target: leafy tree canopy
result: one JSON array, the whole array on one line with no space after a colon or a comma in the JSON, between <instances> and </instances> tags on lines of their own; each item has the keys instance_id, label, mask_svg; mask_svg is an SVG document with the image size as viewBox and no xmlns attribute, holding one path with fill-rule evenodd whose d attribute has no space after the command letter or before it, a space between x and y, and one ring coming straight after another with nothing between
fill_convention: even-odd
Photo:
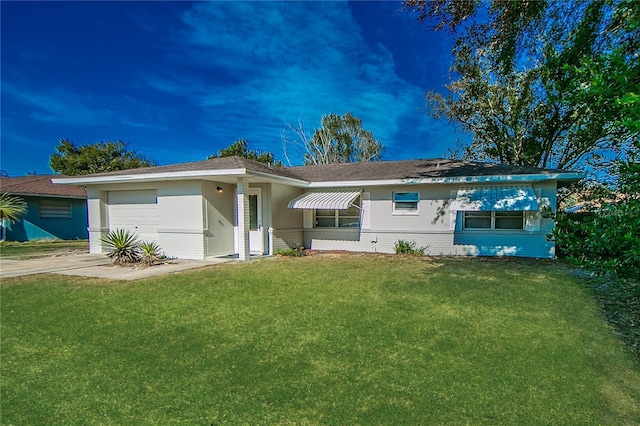
<instances>
[{"instance_id":1,"label":"leafy tree canopy","mask_svg":"<svg viewBox=\"0 0 640 426\"><path fill-rule=\"evenodd\" d=\"M407 0L404 7L418 13L418 20L431 25L435 29L449 29L456 38L451 81L446 95L433 90L427 93L427 103L431 116L447 119L473 135L472 143L458 148L454 155L472 159L520 165L559 168L575 168L589 163L595 167L603 167L605 154L612 157L623 154L638 138L638 88L640 84L640 71L637 58L640 37L639 16L640 3L629 0L570 2L543 1Z\"/></svg>"},{"instance_id":2,"label":"leafy tree canopy","mask_svg":"<svg viewBox=\"0 0 640 426\"><path fill-rule=\"evenodd\" d=\"M156 162L128 149L128 142L119 141L98 142L93 144L79 146L66 139L61 139L55 153L50 156L50 168L56 172L67 175L81 175L130 169L151 166L155 166Z\"/></svg>"},{"instance_id":3,"label":"leafy tree canopy","mask_svg":"<svg viewBox=\"0 0 640 426\"><path fill-rule=\"evenodd\" d=\"M292 148L303 156L305 165L314 164L344 163L353 162L363 162L381 160L384 147L382 143L375 138L372 132L363 128L361 119L348 112L342 116L331 113L322 117L321 128L315 130L312 136L308 138L301 121L296 128L289 124L289 128L298 136L297 140L293 141L288 138L285 129L282 136L286 155L288 159L288 149Z\"/></svg>"},{"instance_id":4,"label":"leafy tree canopy","mask_svg":"<svg viewBox=\"0 0 640 426\"><path fill-rule=\"evenodd\" d=\"M239 139L227 147L208 157L207 159L236 156L267 164L271 164L277 167L282 165L281 161L276 161L273 153L266 151L253 150L249 148L249 142L244 139Z\"/></svg>"}]
</instances>

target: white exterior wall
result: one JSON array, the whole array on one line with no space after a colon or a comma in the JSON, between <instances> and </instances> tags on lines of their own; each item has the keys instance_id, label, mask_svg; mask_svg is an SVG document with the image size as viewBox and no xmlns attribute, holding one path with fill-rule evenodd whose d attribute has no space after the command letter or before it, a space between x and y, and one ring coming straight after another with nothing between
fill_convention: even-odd
<instances>
[{"instance_id":1,"label":"white exterior wall","mask_svg":"<svg viewBox=\"0 0 640 426\"><path fill-rule=\"evenodd\" d=\"M450 207L458 185L444 184L407 185L363 188L363 201L368 204L368 217L361 221L362 229L347 228L341 229L313 228L313 212L287 208L289 201L304 193L303 189L273 183L254 185L262 188L263 223L265 234L265 252L272 253L276 250L302 246L313 249L393 253L395 243L399 240L415 241L417 245L427 247L426 253L432 255L471 255L478 256L513 255L527 257L554 257L554 243L546 241L546 236L553 228L553 220L543 219L538 212L526 212L526 230L462 230L461 213L450 212ZM88 204L90 253L103 253L100 239L106 235L109 225L108 210L108 191L137 190L156 190L158 205L158 243L167 256L189 259L202 259L207 255L235 253L233 225L237 225L236 196L234 185L199 180L162 182L154 184L138 184L90 185L88 189ZM419 212L413 214L393 213L392 195L394 191L403 192L420 192ZM548 205L554 212L556 204L556 181L538 182L533 185L542 205ZM221 194L216 191L217 186L224 188Z\"/></svg>"},{"instance_id":2,"label":"white exterior wall","mask_svg":"<svg viewBox=\"0 0 640 426\"><path fill-rule=\"evenodd\" d=\"M211 182L207 181L203 183L203 191L206 215L205 222L207 226L205 230L205 255L226 255L234 252L234 224L235 220L234 205L234 193L235 189L233 185L216 182ZM222 188L222 192L218 192L217 187Z\"/></svg>"},{"instance_id":3,"label":"white exterior wall","mask_svg":"<svg viewBox=\"0 0 640 426\"><path fill-rule=\"evenodd\" d=\"M103 253L100 238L106 235L109 229L108 196L108 191L124 191L155 190L157 195L158 209L157 242L162 250L167 256L188 259L203 259L205 255L204 219L203 206L203 181L182 181L162 182L151 184L129 183L106 185L92 185L88 187L88 203L90 246L90 253Z\"/></svg>"},{"instance_id":4,"label":"white exterior wall","mask_svg":"<svg viewBox=\"0 0 640 426\"><path fill-rule=\"evenodd\" d=\"M393 253L395 244L398 240L415 241L418 246L427 247L425 253L431 255L515 256L549 258L555 255L553 243L546 240L546 234L552 230L554 225L552 219L542 219L539 212L525 212L526 230L521 231L513 230L462 230L461 213L451 213L450 207L458 185L441 184L370 188L363 189L370 195L370 225L368 230L313 228L311 219L306 221L304 232L305 247L322 250L343 250L388 253ZM419 212L407 214L393 214L392 195L393 191L402 192L420 192ZM556 200L556 185L555 181L537 183L533 185L542 205L546 205L555 210ZM306 217L312 216L312 212L307 212Z\"/></svg>"},{"instance_id":5,"label":"white exterior wall","mask_svg":"<svg viewBox=\"0 0 640 426\"><path fill-rule=\"evenodd\" d=\"M174 182L161 182L157 188L159 222L158 227L158 243L167 256L188 259L205 259L205 237L204 233L205 223L205 215L203 211L203 181L176 181Z\"/></svg>"},{"instance_id":6,"label":"white exterior wall","mask_svg":"<svg viewBox=\"0 0 640 426\"><path fill-rule=\"evenodd\" d=\"M270 237L270 253L272 254L279 250L285 250L289 248L309 247L304 245L304 235L302 222L303 218L303 214L301 210L287 208L289 202L303 193L302 189L279 184L271 184L271 223L272 231Z\"/></svg>"}]
</instances>

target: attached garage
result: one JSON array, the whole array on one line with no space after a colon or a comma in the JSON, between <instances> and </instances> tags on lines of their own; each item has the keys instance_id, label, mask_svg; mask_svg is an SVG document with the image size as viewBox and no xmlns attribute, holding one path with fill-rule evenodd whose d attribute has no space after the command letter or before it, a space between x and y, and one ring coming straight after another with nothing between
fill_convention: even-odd
<instances>
[{"instance_id":1,"label":"attached garage","mask_svg":"<svg viewBox=\"0 0 640 426\"><path fill-rule=\"evenodd\" d=\"M136 234L141 241L158 241L158 235L157 231L159 223L157 196L156 190L128 190L124 191L108 191L108 208L109 230L124 229Z\"/></svg>"}]
</instances>

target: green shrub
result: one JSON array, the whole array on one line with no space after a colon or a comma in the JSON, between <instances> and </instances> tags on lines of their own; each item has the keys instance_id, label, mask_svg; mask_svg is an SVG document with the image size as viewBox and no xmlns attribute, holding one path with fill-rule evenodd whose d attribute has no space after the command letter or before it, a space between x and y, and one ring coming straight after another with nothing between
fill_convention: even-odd
<instances>
[{"instance_id":1,"label":"green shrub","mask_svg":"<svg viewBox=\"0 0 640 426\"><path fill-rule=\"evenodd\" d=\"M100 240L106 245L107 251L107 256L112 259L112 262L118 264L134 263L139 261L141 257L136 234L131 234L127 231L122 229L115 229L117 230L110 231L106 238Z\"/></svg>"},{"instance_id":2,"label":"green shrub","mask_svg":"<svg viewBox=\"0 0 640 426\"><path fill-rule=\"evenodd\" d=\"M284 250L276 250L275 253L277 255L284 256L297 257L301 257L306 255L305 251L303 247L299 247L301 248L291 248Z\"/></svg>"},{"instance_id":3,"label":"green shrub","mask_svg":"<svg viewBox=\"0 0 640 426\"><path fill-rule=\"evenodd\" d=\"M150 241L145 241L140 243L139 247L141 254L143 262L150 266L161 259L162 255L160 247L156 242Z\"/></svg>"},{"instance_id":4,"label":"green shrub","mask_svg":"<svg viewBox=\"0 0 640 426\"><path fill-rule=\"evenodd\" d=\"M565 213L557 213L556 218L556 227L549 237L555 241L558 254L573 263L599 275L613 273L621 277L636 277L640 266L640 200L633 200L603 206L590 212L577 214Z\"/></svg>"},{"instance_id":5,"label":"green shrub","mask_svg":"<svg viewBox=\"0 0 640 426\"><path fill-rule=\"evenodd\" d=\"M416 241L411 241L411 242L403 240L398 240L394 246L394 250L396 255L409 255L422 256L427 248L428 247L417 247Z\"/></svg>"}]
</instances>

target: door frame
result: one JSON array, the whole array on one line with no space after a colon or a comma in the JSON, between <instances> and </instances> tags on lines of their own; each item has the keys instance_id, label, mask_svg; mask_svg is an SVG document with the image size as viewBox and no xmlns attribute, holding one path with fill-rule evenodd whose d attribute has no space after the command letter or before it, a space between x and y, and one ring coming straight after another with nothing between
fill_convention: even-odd
<instances>
[{"instance_id":1,"label":"door frame","mask_svg":"<svg viewBox=\"0 0 640 426\"><path fill-rule=\"evenodd\" d=\"M263 224L264 220L264 215L262 203L262 188L257 187L248 189L247 196L257 196L257 230L249 230L249 251L253 254L264 254L264 228Z\"/></svg>"}]
</instances>

